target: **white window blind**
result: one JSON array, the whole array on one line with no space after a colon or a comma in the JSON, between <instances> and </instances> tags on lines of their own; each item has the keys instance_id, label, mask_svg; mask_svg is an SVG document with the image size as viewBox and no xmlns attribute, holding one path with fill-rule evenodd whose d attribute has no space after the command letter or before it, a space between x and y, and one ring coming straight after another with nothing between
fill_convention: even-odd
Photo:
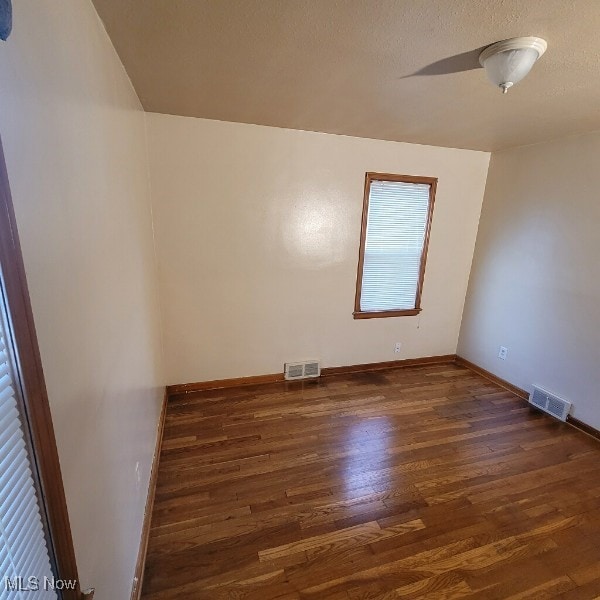
<instances>
[{"instance_id":1,"label":"white window blind","mask_svg":"<svg viewBox=\"0 0 600 600\"><path fill-rule=\"evenodd\" d=\"M4 319L0 318L0 593L0 600L23 600L54 599L58 597L54 590L44 590L45 577L52 581L52 570L38 503L37 490L33 477L33 467L30 461L23 422L18 408L12 358L8 345ZM19 587L25 588L29 587L30 591L19 591ZM0 298L1 310L5 307ZM35 590L36 583L40 585L39 590ZM37 579L28 580L29 576Z\"/></svg>"},{"instance_id":2,"label":"white window blind","mask_svg":"<svg viewBox=\"0 0 600 600\"><path fill-rule=\"evenodd\" d=\"M415 309L421 270L421 258L423 253L428 221L430 194L429 184L371 180L368 203L367 225L364 246L360 306L360 310L366 312L404 310Z\"/></svg>"}]
</instances>

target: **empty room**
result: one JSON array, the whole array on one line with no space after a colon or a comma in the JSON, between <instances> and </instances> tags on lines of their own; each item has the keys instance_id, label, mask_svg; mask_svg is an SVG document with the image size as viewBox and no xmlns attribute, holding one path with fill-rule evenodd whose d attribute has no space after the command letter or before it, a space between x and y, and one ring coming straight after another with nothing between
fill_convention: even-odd
<instances>
[{"instance_id":1,"label":"empty room","mask_svg":"<svg viewBox=\"0 0 600 600\"><path fill-rule=\"evenodd\" d=\"M600 578L600 1L590 0L0 0L0 600L486 600L599 600Z\"/></svg>"}]
</instances>

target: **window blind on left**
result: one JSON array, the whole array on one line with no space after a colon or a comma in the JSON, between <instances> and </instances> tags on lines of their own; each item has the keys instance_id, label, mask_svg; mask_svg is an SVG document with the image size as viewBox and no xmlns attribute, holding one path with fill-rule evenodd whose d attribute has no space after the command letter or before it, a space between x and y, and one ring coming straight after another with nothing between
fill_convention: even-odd
<instances>
[{"instance_id":1,"label":"window blind on left","mask_svg":"<svg viewBox=\"0 0 600 600\"><path fill-rule=\"evenodd\" d=\"M36 482L36 468L29 451L27 424L23 416L19 393L20 389L11 348L8 321L4 302L1 302L0 335L0 578L0 600L49 600L57 598L57 594L46 582L53 581L50 554L42 518Z\"/></svg>"}]
</instances>

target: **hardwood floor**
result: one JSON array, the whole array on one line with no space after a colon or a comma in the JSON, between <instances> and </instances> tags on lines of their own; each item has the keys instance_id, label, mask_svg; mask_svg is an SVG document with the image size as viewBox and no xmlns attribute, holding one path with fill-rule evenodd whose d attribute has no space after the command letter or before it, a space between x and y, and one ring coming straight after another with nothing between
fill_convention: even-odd
<instances>
[{"instance_id":1,"label":"hardwood floor","mask_svg":"<svg viewBox=\"0 0 600 600\"><path fill-rule=\"evenodd\" d=\"M591 599L600 597L600 443L573 428L529 409L523 401L464 367L450 364L323 378L315 382L278 383L196 393L172 398L168 408L143 591L143 599L348 600L371 599Z\"/></svg>"}]
</instances>

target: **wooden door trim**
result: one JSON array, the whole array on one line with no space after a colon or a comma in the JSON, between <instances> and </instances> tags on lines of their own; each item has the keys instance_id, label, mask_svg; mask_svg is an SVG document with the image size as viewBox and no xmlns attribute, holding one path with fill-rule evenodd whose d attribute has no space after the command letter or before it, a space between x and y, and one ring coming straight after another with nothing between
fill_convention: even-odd
<instances>
[{"instance_id":1,"label":"wooden door trim","mask_svg":"<svg viewBox=\"0 0 600 600\"><path fill-rule=\"evenodd\" d=\"M18 359L25 406L38 470L42 495L50 532L58 579L77 581L76 590L62 590L63 600L81 600L82 598L58 454L30 299L28 289L2 144L0 138L0 260L15 344L18 352Z\"/></svg>"},{"instance_id":2,"label":"wooden door trim","mask_svg":"<svg viewBox=\"0 0 600 600\"><path fill-rule=\"evenodd\" d=\"M158 472L162 447L166 417L168 396L167 392L165 388L160 416L157 431L155 449L150 476L141 537L130 600L140 600L142 592L144 572L148 546L150 536L151 522L158 477Z\"/></svg>"}]
</instances>

